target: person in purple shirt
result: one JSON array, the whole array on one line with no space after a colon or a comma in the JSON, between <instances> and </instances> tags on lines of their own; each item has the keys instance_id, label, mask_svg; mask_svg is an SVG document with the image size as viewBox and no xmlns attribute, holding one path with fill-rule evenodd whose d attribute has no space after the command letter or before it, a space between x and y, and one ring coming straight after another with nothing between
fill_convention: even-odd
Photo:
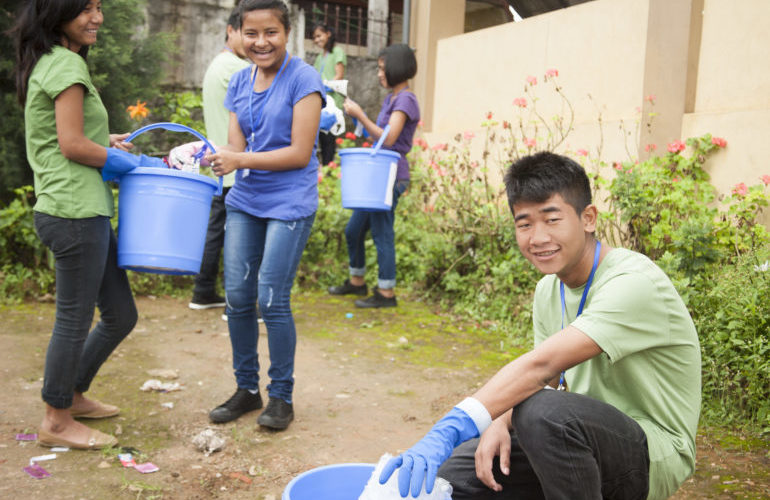
<instances>
[{"instance_id":1,"label":"person in purple shirt","mask_svg":"<svg viewBox=\"0 0 770 500\"><path fill-rule=\"evenodd\" d=\"M398 198L408 188L410 176L406 154L411 150L414 134L420 118L419 106L415 94L408 89L408 80L416 75L417 65L413 50L405 44L396 44L387 47L380 52L378 63L378 77L382 86L393 91L385 98L376 122L367 117L361 106L348 98L343 105L345 113L361 122L374 141L378 140L388 125L390 129L382 147L400 154L397 169L396 181L394 185L391 211L372 212L354 209L345 230L348 249L350 278L341 285L330 287L328 292L335 295L351 294L365 296L368 292L365 282L365 253L364 244L366 232L370 231L377 250L378 272L378 284L370 298L355 300L356 307L366 308L395 307L397 303L394 291L396 280L396 262L394 236L394 217Z\"/></svg>"},{"instance_id":2,"label":"person in purple shirt","mask_svg":"<svg viewBox=\"0 0 770 500\"><path fill-rule=\"evenodd\" d=\"M285 430L294 417L292 396L296 332L290 304L290 294L297 267L310 233L318 204L316 142L325 92L319 73L300 59L289 54L286 48L290 28L288 8L282 0L243 0L240 4L241 30L245 53L254 65L237 72L230 80L224 104L230 112L228 144L207 157L217 177L236 171L236 181L225 198L226 224L224 250L225 299L237 389L231 398L211 411L208 418L215 423L225 423L262 407L259 386L257 300L267 331L270 362L267 406L256 421L259 425L276 430Z\"/></svg>"}]
</instances>

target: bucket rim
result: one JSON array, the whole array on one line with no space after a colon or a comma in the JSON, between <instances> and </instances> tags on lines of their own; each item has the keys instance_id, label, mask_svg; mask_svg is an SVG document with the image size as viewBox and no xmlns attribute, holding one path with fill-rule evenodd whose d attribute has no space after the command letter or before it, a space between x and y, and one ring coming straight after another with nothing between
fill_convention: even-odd
<instances>
[{"instance_id":1,"label":"bucket rim","mask_svg":"<svg viewBox=\"0 0 770 500\"><path fill-rule=\"evenodd\" d=\"M390 150L381 149L372 156L372 148L355 147L357 148L347 148L341 149L337 151L340 156L348 154L360 154L364 153L371 156L376 157L381 155L384 156L389 156L395 158L401 158L400 153Z\"/></svg>"},{"instance_id":2,"label":"bucket rim","mask_svg":"<svg viewBox=\"0 0 770 500\"><path fill-rule=\"evenodd\" d=\"M292 479L287 485L284 491L282 499L284 500L289 497L285 496L290 493L295 484L311 473L322 472L320 471L331 469L337 469L352 466L370 468L372 472L376 468L376 464L370 463L343 463L339 464L331 464L317 467L304 471Z\"/></svg>"},{"instance_id":3,"label":"bucket rim","mask_svg":"<svg viewBox=\"0 0 770 500\"><path fill-rule=\"evenodd\" d=\"M148 167L143 167L139 166L122 175L124 178L129 176L138 175L156 175L168 177L177 177L205 183L211 185L216 189L219 186L218 181L211 178L205 175L168 168Z\"/></svg>"}]
</instances>

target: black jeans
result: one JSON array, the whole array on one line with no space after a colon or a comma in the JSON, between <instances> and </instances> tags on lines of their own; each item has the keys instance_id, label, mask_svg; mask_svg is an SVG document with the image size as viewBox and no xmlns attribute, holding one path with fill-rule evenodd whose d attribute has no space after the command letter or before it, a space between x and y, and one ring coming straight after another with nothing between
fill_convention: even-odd
<instances>
[{"instance_id":1,"label":"black jeans","mask_svg":"<svg viewBox=\"0 0 770 500\"><path fill-rule=\"evenodd\" d=\"M54 253L56 278L56 317L46 356L42 399L55 408L63 409L71 406L74 391L85 393L100 367L122 340L129 334L137 322L137 311L126 273L117 266L117 242L108 217L103 216L81 219L61 218L35 212L34 217L36 231L41 240ZM89 333L96 305L100 311L100 320Z\"/></svg>"},{"instance_id":2,"label":"black jeans","mask_svg":"<svg viewBox=\"0 0 770 500\"><path fill-rule=\"evenodd\" d=\"M321 165L325 165L334 160L336 151L336 136L330 132L326 132L320 131L318 137L318 143L320 151L321 161Z\"/></svg>"},{"instance_id":3,"label":"black jeans","mask_svg":"<svg viewBox=\"0 0 770 500\"><path fill-rule=\"evenodd\" d=\"M635 421L610 405L583 395L559 391L541 390L513 409L513 430L511 434L511 453L510 472L507 477L500 472L499 459L495 458L493 466L496 481L503 486L503 492L494 492L476 478L474 453L479 439L471 440L457 447L451 457L439 470L438 475L453 484L453 500L473 499L516 500L545 499L593 499L646 500L649 484L649 462L646 435Z\"/></svg>"},{"instance_id":4,"label":"black jeans","mask_svg":"<svg viewBox=\"0 0 770 500\"><path fill-rule=\"evenodd\" d=\"M216 294L216 283L219 272L219 266L220 256L224 243L225 222L226 218L225 201L225 197L230 188L224 188L221 196L214 196L212 200L210 215L207 230L203 256L199 273L195 276L193 294L201 297L211 296Z\"/></svg>"}]
</instances>

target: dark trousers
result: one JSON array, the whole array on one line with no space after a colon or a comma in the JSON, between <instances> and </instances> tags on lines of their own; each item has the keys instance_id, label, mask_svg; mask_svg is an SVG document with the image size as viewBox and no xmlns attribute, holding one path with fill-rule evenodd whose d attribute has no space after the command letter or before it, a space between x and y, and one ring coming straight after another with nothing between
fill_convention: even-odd
<instances>
[{"instance_id":1,"label":"dark trousers","mask_svg":"<svg viewBox=\"0 0 770 500\"><path fill-rule=\"evenodd\" d=\"M56 277L56 317L46 356L44 381L42 391L43 400L53 407L62 409L71 407L74 390L83 393L87 391L99 368L121 341L129 334L137 322L137 311L126 273L117 266L117 242L108 217L101 216L83 219L66 219L35 212L34 216L35 228L41 240L54 254ZM95 305L100 309L100 320L89 333Z\"/></svg>"},{"instance_id":2,"label":"dark trousers","mask_svg":"<svg viewBox=\"0 0 770 500\"><path fill-rule=\"evenodd\" d=\"M337 137L333 133L320 131L318 137L321 159L321 165L325 165L334 160L336 149L336 141Z\"/></svg>"},{"instance_id":3,"label":"dark trousers","mask_svg":"<svg viewBox=\"0 0 770 500\"><path fill-rule=\"evenodd\" d=\"M222 196L213 196L207 230L203 256L199 273L195 276L193 294L206 297L216 294L216 284L219 273L219 266L220 256L224 243L226 211L224 199L230 188L224 188Z\"/></svg>"},{"instance_id":4,"label":"dark trousers","mask_svg":"<svg viewBox=\"0 0 770 500\"><path fill-rule=\"evenodd\" d=\"M494 459L493 470L496 481L503 486L503 492L494 492L476 478L474 454L479 440L475 439L458 446L451 457L439 470L438 475L453 484L453 500L474 499L506 500L557 499L571 500L590 499L645 500L648 492L649 462L646 436L640 426L632 419L612 406L587 396L561 391L541 390L513 409L513 429L511 437L510 472L506 477L500 470L498 457Z\"/></svg>"}]
</instances>

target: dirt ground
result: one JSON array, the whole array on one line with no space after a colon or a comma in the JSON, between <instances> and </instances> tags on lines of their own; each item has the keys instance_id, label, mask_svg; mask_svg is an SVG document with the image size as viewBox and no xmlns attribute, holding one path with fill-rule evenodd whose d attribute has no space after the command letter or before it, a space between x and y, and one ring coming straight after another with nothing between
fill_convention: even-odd
<instances>
[{"instance_id":1,"label":"dirt ground","mask_svg":"<svg viewBox=\"0 0 770 500\"><path fill-rule=\"evenodd\" d=\"M207 412L230 396L234 389L228 334L220 310L190 311L182 299L141 297L137 301L140 317L137 327L103 367L88 394L123 408L119 416L88 424L118 436L121 445L138 450L138 462L153 462L160 471L146 474L121 466L114 451L69 451L41 464L51 475L38 481L22 471L32 457L50 453L49 449L14 439L17 433L35 433L43 411L39 395L45 352L53 321L54 306L50 303L34 303L0 309L0 382L4 392L0 409L0 498L49 499L163 498L168 499L246 498L264 500L279 499L288 482L303 471L334 463L376 462L383 453L397 453L409 447L429 429L432 423L517 352L481 338L479 327L433 311L419 302L403 300L397 309L367 311L355 310L351 300L301 293L293 299L299 339L296 358L295 419L287 431L278 433L259 429L254 411L229 424L214 426L208 423ZM674 498L770 498L770 446L765 442L747 444L737 436L727 445L713 434L699 435L698 471ZM168 393L144 392L138 390L157 368L175 370L183 390ZM223 451L206 455L193 447L192 437L210 427L227 440ZM265 334L259 337L263 373L268 365Z\"/></svg>"}]
</instances>

